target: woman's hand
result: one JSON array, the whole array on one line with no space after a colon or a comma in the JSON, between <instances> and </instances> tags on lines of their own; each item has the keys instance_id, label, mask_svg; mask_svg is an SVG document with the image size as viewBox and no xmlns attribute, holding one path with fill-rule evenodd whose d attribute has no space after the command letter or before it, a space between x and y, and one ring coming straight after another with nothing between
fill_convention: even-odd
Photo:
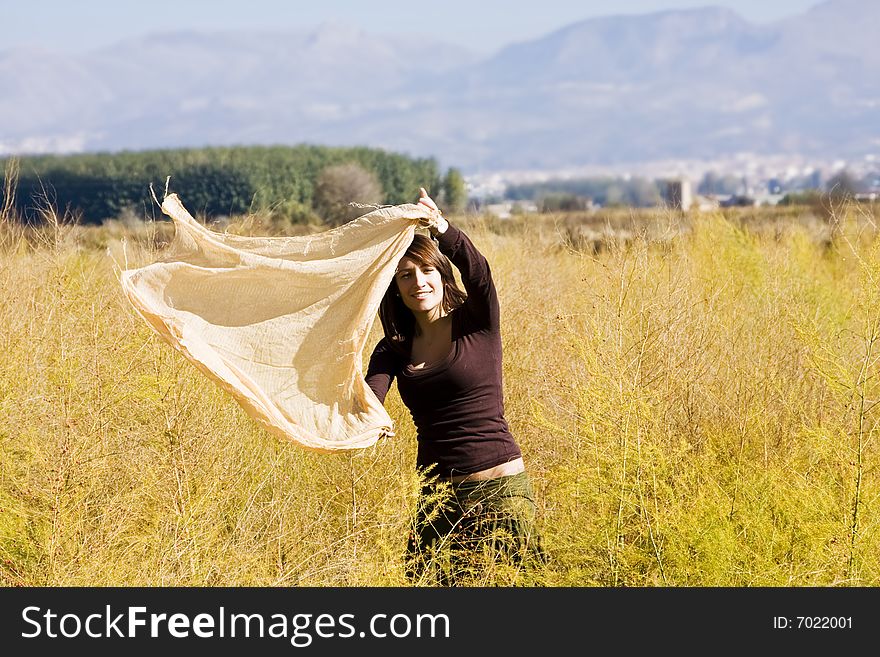
<instances>
[{"instance_id":1,"label":"woman's hand","mask_svg":"<svg viewBox=\"0 0 880 657\"><path fill-rule=\"evenodd\" d=\"M448 227L448 223L442 215L437 205L424 188L420 188L420 195L419 204L423 205L433 211L435 217L428 219L423 219L419 222L421 226L428 228L431 233L435 236L445 233Z\"/></svg>"}]
</instances>

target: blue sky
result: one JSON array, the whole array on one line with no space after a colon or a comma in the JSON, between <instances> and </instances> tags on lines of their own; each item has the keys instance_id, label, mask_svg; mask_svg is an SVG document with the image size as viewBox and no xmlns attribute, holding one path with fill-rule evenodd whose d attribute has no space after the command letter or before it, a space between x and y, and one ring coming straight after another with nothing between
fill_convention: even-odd
<instances>
[{"instance_id":1,"label":"blue sky","mask_svg":"<svg viewBox=\"0 0 880 657\"><path fill-rule=\"evenodd\" d=\"M585 18L615 14L640 14L671 9L712 5L729 7L751 22L764 23L802 12L818 4L820 0L566 0L438 0L434 3L397 0L308 0L300 2L277 0L152 0L145 2L118 0L0 0L0 50L11 47L30 46L65 52L81 52L133 36L174 29L224 30L240 28L259 29L290 29L314 27L328 21L343 22L379 35L399 33L422 34L435 40L461 45L478 52L490 52L510 43L532 39Z\"/></svg>"}]
</instances>

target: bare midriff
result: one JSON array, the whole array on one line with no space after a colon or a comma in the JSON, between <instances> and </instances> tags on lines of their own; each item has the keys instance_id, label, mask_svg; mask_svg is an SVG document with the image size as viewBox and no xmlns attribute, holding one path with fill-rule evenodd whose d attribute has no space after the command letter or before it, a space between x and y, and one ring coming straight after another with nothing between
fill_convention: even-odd
<instances>
[{"instance_id":1,"label":"bare midriff","mask_svg":"<svg viewBox=\"0 0 880 657\"><path fill-rule=\"evenodd\" d=\"M521 457L511 461L479 471L474 473L458 475L453 475L448 479L453 483L458 483L470 481L479 481L492 479L521 473L525 471L523 458Z\"/></svg>"}]
</instances>

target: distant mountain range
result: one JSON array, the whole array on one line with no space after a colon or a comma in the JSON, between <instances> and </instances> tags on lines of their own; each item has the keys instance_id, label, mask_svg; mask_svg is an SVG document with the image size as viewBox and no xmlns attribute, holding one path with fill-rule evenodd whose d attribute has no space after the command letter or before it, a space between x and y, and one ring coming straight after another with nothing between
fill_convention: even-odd
<instances>
[{"instance_id":1,"label":"distant mountain range","mask_svg":"<svg viewBox=\"0 0 880 657\"><path fill-rule=\"evenodd\" d=\"M170 33L144 37L78 56L19 48L0 52L0 153L65 152L243 144L286 144L365 145L438 159L442 166L458 166L468 172L502 169L542 169L680 158L711 159L742 152L848 158L880 151L880 3L876 0L829 0L802 14L768 25L754 25L730 10L712 7L635 16L614 16L585 20L532 41L511 45L488 57L414 37L370 35L349 26L328 23L312 31L281 33Z\"/></svg>"}]
</instances>

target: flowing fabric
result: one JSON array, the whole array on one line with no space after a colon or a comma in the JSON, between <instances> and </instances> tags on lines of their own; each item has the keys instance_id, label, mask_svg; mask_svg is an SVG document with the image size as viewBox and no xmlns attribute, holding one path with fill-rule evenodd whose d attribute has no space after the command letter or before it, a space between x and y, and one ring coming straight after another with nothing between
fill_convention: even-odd
<instances>
[{"instance_id":1,"label":"flowing fabric","mask_svg":"<svg viewBox=\"0 0 880 657\"><path fill-rule=\"evenodd\" d=\"M176 233L166 255L158 262L122 272L121 284L130 302L151 327L240 403L247 413L272 433L310 449L327 452L368 447L384 436L393 435L393 421L363 379L362 354L383 295L393 278L395 266L411 243L417 223L435 218L425 205L408 204L377 209L337 228L309 236L287 237L244 237L213 232L194 220L174 193L162 201L162 210L173 219Z\"/></svg>"}]
</instances>

